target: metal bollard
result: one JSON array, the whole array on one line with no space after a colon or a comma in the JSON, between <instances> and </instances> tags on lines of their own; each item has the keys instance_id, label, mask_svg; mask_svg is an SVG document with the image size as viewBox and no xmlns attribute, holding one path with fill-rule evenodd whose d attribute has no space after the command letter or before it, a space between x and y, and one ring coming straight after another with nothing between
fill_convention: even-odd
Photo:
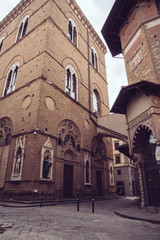
<instances>
[{"instance_id":1,"label":"metal bollard","mask_svg":"<svg viewBox=\"0 0 160 240\"><path fill-rule=\"evenodd\" d=\"M77 211L79 211L79 192L77 192Z\"/></svg>"},{"instance_id":2,"label":"metal bollard","mask_svg":"<svg viewBox=\"0 0 160 240\"><path fill-rule=\"evenodd\" d=\"M43 193L42 191L40 198L40 207L42 207L43 197Z\"/></svg>"},{"instance_id":3,"label":"metal bollard","mask_svg":"<svg viewBox=\"0 0 160 240\"><path fill-rule=\"evenodd\" d=\"M94 201L95 201L94 197L94 193L92 193L92 213L94 213Z\"/></svg>"}]
</instances>

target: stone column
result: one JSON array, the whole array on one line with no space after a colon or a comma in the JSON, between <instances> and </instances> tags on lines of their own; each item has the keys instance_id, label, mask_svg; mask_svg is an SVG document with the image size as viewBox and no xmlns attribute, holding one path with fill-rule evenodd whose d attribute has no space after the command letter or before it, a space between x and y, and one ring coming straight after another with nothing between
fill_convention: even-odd
<instances>
[{"instance_id":1,"label":"stone column","mask_svg":"<svg viewBox=\"0 0 160 240\"><path fill-rule=\"evenodd\" d=\"M144 208L146 204L145 199L145 191L144 186L143 171L143 166L142 162L139 162L137 165L138 169L138 173L139 181L140 191L141 203L141 207Z\"/></svg>"}]
</instances>

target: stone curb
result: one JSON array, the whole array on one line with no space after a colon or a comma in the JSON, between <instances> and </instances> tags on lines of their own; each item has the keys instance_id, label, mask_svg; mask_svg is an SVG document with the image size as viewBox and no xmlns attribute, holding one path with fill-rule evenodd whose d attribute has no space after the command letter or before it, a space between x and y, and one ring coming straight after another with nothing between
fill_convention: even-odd
<instances>
[{"instance_id":1,"label":"stone curb","mask_svg":"<svg viewBox=\"0 0 160 240\"><path fill-rule=\"evenodd\" d=\"M130 216L123 214L122 214L118 212L114 211L115 214L121 217L133 220L142 221L154 224L160 224L160 221L158 220L154 220L142 218L134 217L135 216Z\"/></svg>"}]
</instances>

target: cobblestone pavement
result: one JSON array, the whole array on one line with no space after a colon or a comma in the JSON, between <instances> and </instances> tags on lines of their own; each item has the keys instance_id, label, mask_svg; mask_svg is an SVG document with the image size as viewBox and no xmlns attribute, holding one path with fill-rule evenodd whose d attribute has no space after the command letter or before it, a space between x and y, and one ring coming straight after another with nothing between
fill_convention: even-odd
<instances>
[{"instance_id":1,"label":"cobblestone pavement","mask_svg":"<svg viewBox=\"0 0 160 240\"><path fill-rule=\"evenodd\" d=\"M130 204L132 200L121 199L117 200L108 200L95 202L95 212L93 215L91 208L91 203L80 203L80 211L77 212L75 203L61 205L40 207L20 208L16 208L0 207L0 239L3 240L75 240L133 240L160 240L160 225L140 221L125 219L114 214L114 210L121 209L127 204Z\"/></svg>"}]
</instances>

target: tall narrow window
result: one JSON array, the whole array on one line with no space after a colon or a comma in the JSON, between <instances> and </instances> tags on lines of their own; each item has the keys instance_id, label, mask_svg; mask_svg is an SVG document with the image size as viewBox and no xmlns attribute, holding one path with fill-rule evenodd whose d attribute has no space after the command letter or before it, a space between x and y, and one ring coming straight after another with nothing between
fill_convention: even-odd
<instances>
[{"instance_id":1,"label":"tall narrow window","mask_svg":"<svg viewBox=\"0 0 160 240\"><path fill-rule=\"evenodd\" d=\"M28 24L28 18L27 18L24 24L24 26L22 34L22 38L26 35Z\"/></svg>"},{"instance_id":2,"label":"tall narrow window","mask_svg":"<svg viewBox=\"0 0 160 240\"><path fill-rule=\"evenodd\" d=\"M3 36L0 40L0 52L1 54L3 44L4 38Z\"/></svg>"},{"instance_id":3,"label":"tall narrow window","mask_svg":"<svg viewBox=\"0 0 160 240\"><path fill-rule=\"evenodd\" d=\"M68 28L68 35L71 41L72 41L72 23L73 22L69 21Z\"/></svg>"},{"instance_id":4,"label":"tall narrow window","mask_svg":"<svg viewBox=\"0 0 160 240\"><path fill-rule=\"evenodd\" d=\"M86 166L86 183L89 183L89 161L87 159Z\"/></svg>"},{"instance_id":5,"label":"tall narrow window","mask_svg":"<svg viewBox=\"0 0 160 240\"><path fill-rule=\"evenodd\" d=\"M99 114L100 114L100 100L98 92L95 90L93 92L93 112Z\"/></svg>"},{"instance_id":6,"label":"tall narrow window","mask_svg":"<svg viewBox=\"0 0 160 240\"><path fill-rule=\"evenodd\" d=\"M94 67L95 63L94 56L94 52L92 48L91 50L92 60L92 64Z\"/></svg>"},{"instance_id":7,"label":"tall narrow window","mask_svg":"<svg viewBox=\"0 0 160 240\"><path fill-rule=\"evenodd\" d=\"M73 42L76 47L77 47L77 31L75 26L74 25L73 34Z\"/></svg>"},{"instance_id":8,"label":"tall narrow window","mask_svg":"<svg viewBox=\"0 0 160 240\"><path fill-rule=\"evenodd\" d=\"M69 19L68 26L68 37L77 48L78 44L78 39L77 36L78 38L78 33L77 28L73 20L71 19Z\"/></svg>"},{"instance_id":9,"label":"tall narrow window","mask_svg":"<svg viewBox=\"0 0 160 240\"><path fill-rule=\"evenodd\" d=\"M68 92L70 92L71 78L71 74L70 69L67 69L67 74L66 87L68 90Z\"/></svg>"},{"instance_id":10,"label":"tall narrow window","mask_svg":"<svg viewBox=\"0 0 160 240\"><path fill-rule=\"evenodd\" d=\"M22 22L19 28L18 33L17 39L16 42L18 42L21 38L23 26L23 22Z\"/></svg>"},{"instance_id":11,"label":"tall narrow window","mask_svg":"<svg viewBox=\"0 0 160 240\"><path fill-rule=\"evenodd\" d=\"M18 63L15 63L11 68L9 72L7 77L5 86L3 96L5 96L11 92L15 90L15 88L18 72L18 67L19 67Z\"/></svg>"},{"instance_id":12,"label":"tall narrow window","mask_svg":"<svg viewBox=\"0 0 160 240\"><path fill-rule=\"evenodd\" d=\"M16 40L16 42L20 41L26 34L27 31L28 23L29 16L25 16L22 21L20 25L19 26L17 35Z\"/></svg>"},{"instance_id":13,"label":"tall narrow window","mask_svg":"<svg viewBox=\"0 0 160 240\"><path fill-rule=\"evenodd\" d=\"M72 97L73 99L77 100L77 78L76 73L73 67L72 66L68 66L66 70L66 84L65 89L66 93Z\"/></svg>"},{"instance_id":14,"label":"tall narrow window","mask_svg":"<svg viewBox=\"0 0 160 240\"><path fill-rule=\"evenodd\" d=\"M92 61L92 65L98 72L98 57L96 52L93 46L91 49L91 57Z\"/></svg>"},{"instance_id":15,"label":"tall narrow window","mask_svg":"<svg viewBox=\"0 0 160 240\"><path fill-rule=\"evenodd\" d=\"M85 185L90 185L91 183L91 165L90 154L87 152L85 152L84 155L84 177Z\"/></svg>"}]
</instances>

